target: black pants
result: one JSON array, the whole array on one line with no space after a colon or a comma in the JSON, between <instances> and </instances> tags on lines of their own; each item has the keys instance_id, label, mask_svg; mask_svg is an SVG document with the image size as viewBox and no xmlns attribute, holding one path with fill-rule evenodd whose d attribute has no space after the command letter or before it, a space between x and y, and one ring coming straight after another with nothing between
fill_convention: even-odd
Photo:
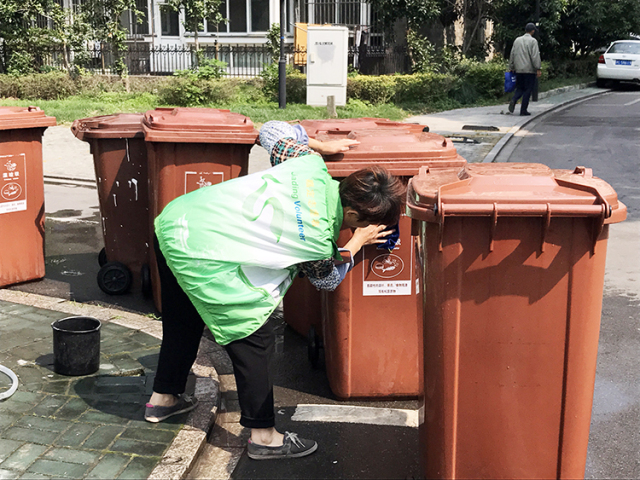
<instances>
[{"instance_id":1,"label":"black pants","mask_svg":"<svg viewBox=\"0 0 640 480\"><path fill-rule=\"evenodd\" d=\"M516 89L511 101L515 105L522 96L522 101L520 113L528 112L528 107L531 94L535 85L536 75L535 73L516 73Z\"/></svg>"},{"instance_id":2,"label":"black pants","mask_svg":"<svg viewBox=\"0 0 640 480\"><path fill-rule=\"evenodd\" d=\"M179 395L184 392L188 375L197 355L198 349L205 325L192 303L179 285L160 250L156 239L153 240L161 282L162 296L162 313L163 335L156 376L154 383L154 391L158 393ZM275 336L272 322L268 320L261 328L246 338L232 342L224 347L232 360L241 411L241 425L250 428L267 428L275 426L273 388L270 365L274 350Z\"/></svg>"}]
</instances>

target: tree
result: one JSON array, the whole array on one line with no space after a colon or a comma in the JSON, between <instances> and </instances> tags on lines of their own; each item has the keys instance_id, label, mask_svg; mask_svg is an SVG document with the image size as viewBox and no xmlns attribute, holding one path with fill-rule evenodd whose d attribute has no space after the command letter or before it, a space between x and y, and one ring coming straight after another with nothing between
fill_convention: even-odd
<instances>
[{"instance_id":1,"label":"tree","mask_svg":"<svg viewBox=\"0 0 640 480\"><path fill-rule=\"evenodd\" d=\"M62 48L64 65L69 74L77 73L74 63L82 63L86 56L85 45L90 33L91 27L87 17L87 13L81 10L76 13L70 8L64 8L57 4L53 4L52 8L47 17L52 20L53 27L48 33L53 43L60 45ZM73 63L71 57L73 51L74 56Z\"/></svg>"},{"instance_id":2,"label":"tree","mask_svg":"<svg viewBox=\"0 0 640 480\"><path fill-rule=\"evenodd\" d=\"M640 33L640 2L636 0L591 0L587 2L583 0L569 0L561 19L562 29L558 35L560 50L567 55L573 55L588 54L601 47L606 47L611 41L629 38L630 33Z\"/></svg>"},{"instance_id":3,"label":"tree","mask_svg":"<svg viewBox=\"0 0 640 480\"><path fill-rule=\"evenodd\" d=\"M199 52L199 41L198 32L204 28L204 18L211 22L218 24L226 21L220 12L220 6L223 0L167 0L163 7L177 12L184 10L185 16L184 25L186 30L194 33L194 40L196 52Z\"/></svg>"},{"instance_id":4,"label":"tree","mask_svg":"<svg viewBox=\"0 0 640 480\"><path fill-rule=\"evenodd\" d=\"M438 17L443 9L443 4L450 3L446 0L368 0L377 14L378 23L388 32L392 31L393 26L396 21L406 18L408 30L417 30L424 24Z\"/></svg>"},{"instance_id":5,"label":"tree","mask_svg":"<svg viewBox=\"0 0 640 480\"><path fill-rule=\"evenodd\" d=\"M0 37L3 41L4 47L3 51L4 55L0 64L0 72L19 74L28 73L34 70L35 60L34 53L42 42L45 35L45 29L38 27L36 21L38 14L44 15L53 5L53 0L1 0L0 5Z\"/></svg>"},{"instance_id":6,"label":"tree","mask_svg":"<svg viewBox=\"0 0 640 480\"><path fill-rule=\"evenodd\" d=\"M542 55L549 58L557 55L559 45L558 36L562 27L561 22L562 14L570 0L538 0L534 2L519 0L493 0L490 4L489 18L494 21L494 32L492 40L497 51L508 57L513 41L524 33L525 25L530 22L537 22L539 31L538 38ZM538 14L536 6L539 6L539 19L535 18ZM577 0L586 2L586 0Z\"/></svg>"},{"instance_id":7,"label":"tree","mask_svg":"<svg viewBox=\"0 0 640 480\"><path fill-rule=\"evenodd\" d=\"M482 58L486 57L486 45L484 41L478 41L478 37L484 27L485 22L488 18L489 4L487 0L462 0L460 15L464 22L464 34L461 49L462 56L478 56Z\"/></svg>"},{"instance_id":8,"label":"tree","mask_svg":"<svg viewBox=\"0 0 640 480\"><path fill-rule=\"evenodd\" d=\"M136 17L138 22L144 21L144 13L137 10L135 0L83 0L81 4L81 9L90 26L91 31L86 40L96 40L102 43L108 43L111 47L111 51L114 56L114 70L117 75L124 76L127 72L126 65L123 58L126 48L125 43L128 31L122 26L120 19L121 15L128 10L132 11Z\"/></svg>"}]
</instances>

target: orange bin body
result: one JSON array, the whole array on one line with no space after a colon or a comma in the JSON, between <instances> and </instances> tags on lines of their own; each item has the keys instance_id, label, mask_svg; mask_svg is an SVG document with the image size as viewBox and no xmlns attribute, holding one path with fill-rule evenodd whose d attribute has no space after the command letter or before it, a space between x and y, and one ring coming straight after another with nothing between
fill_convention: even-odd
<instances>
[{"instance_id":1,"label":"orange bin body","mask_svg":"<svg viewBox=\"0 0 640 480\"><path fill-rule=\"evenodd\" d=\"M151 243L149 236L149 198L148 191L147 154L142 127L143 114L117 114L76 120L70 128L76 137L89 143L93 155L99 198L106 258L107 262L120 262L129 269L132 277L132 284L135 290L150 293L149 254Z\"/></svg>"},{"instance_id":2,"label":"orange bin body","mask_svg":"<svg viewBox=\"0 0 640 480\"><path fill-rule=\"evenodd\" d=\"M44 226L45 220L42 145L42 136L46 127L56 125L56 118L45 116L43 111L36 107L0 107L0 287L42 278L45 276L44 246Z\"/></svg>"},{"instance_id":3,"label":"orange bin body","mask_svg":"<svg viewBox=\"0 0 640 480\"><path fill-rule=\"evenodd\" d=\"M153 238L153 221L170 201L188 192L247 174L249 153L258 136L253 124L248 117L225 110L202 108L161 108L144 113L143 128L147 147L149 171L150 238ZM151 278L155 305L160 310L160 288L154 252L151 247Z\"/></svg>"},{"instance_id":4,"label":"orange bin body","mask_svg":"<svg viewBox=\"0 0 640 480\"><path fill-rule=\"evenodd\" d=\"M424 414L420 424L421 450L425 478L461 479L466 478L503 479L584 478L596 365L608 229L608 224L625 220L626 209L608 183L592 176L590 169L552 170L540 164L469 164L463 169L439 171L424 169L409 184L407 209L419 234L419 265L424 313L423 336Z\"/></svg>"},{"instance_id":5,"label":"orange bin body","mask_svg":"<svg viewBox=\"0 0 640 480\"><path fill-rule=\"evenodd\" d=\"M298 290L286 294L284 308L286 321L288 313L287 300L304 288L303 299L311 304L309 298L320 296L320 312L327 374L332 391L340 398L361 397L394 397L417 396L419 392L419 353L418 349L419 325L415 295L414 255L410 219L404 215L399 222L400 238L392 252L367 245L355 256L356 265L334 292L319 292L305 279L297 279ZM317 133L316 139L326 141L347 136L361 142L348 152L326 157L327 170L337 180L372 164L382 166L395 175L407 179L416 174L421 165L429 164L435 168L462 167L466 162L457 152L451 141L439 135L421 132L422 128L386 128L381 126L371 129L360 129L349 132L331 131ZM350 239L351 232L343 231L337 243L342 246ZM315 319L309 315L306 321Z\"/></svg>"}]
</instances>

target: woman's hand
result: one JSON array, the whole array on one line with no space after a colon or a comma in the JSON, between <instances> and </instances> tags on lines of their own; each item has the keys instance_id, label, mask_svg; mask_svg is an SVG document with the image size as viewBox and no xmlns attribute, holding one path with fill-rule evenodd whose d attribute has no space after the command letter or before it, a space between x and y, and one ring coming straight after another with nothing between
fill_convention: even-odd
<instances>
[{"instance_id":1,"label":"woman's hand","mask_svg":"<svg viewBox=\"0 0 640 480\"><path fill-rule=\"evenodd\" d=\"M366 227L358 228L354 232L353 237L355 237L360 241L362 241L362 245L380 244L385 242L387 236L394 232L394 230L384 230L388 227L385 225L370 225Z\"/></svg>"},{"instance_id":2,"label":"woman's hand","mask_svg":"<svg viewBox=\"0 0 640 480\"><path fill-rule=\"evenodd\" d=\"M345 139L326 141L322 142L314 139L309 139L309 147L316 151L322 155L331 155L348 151L350 148L360 144L360 142L356 140L350 139Z\"/></svg>"},{"instance_id":3,"label":"woman's hand","mask_svg":"<svg viewBox=\"0 0 640 480\"><path fill-rule=\"evenodd\" d=\"M394 230L384 230L388 227L385 225L370 225L366 227L356 228L351 238L344 247L350 250L353 257L364 245L380 244L385 242L387 236L394 232Z\"/></svg>"}]
</instances>

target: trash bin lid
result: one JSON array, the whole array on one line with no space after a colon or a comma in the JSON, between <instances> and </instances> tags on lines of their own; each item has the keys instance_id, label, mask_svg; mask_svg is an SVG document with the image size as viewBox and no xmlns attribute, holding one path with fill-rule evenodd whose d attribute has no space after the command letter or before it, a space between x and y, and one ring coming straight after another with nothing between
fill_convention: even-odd
<instances>
[{"instance_id":1,"label":"trash bin lid","mask_svg":"<svg viewBox=\"0 0 640 480\"><path fill-rule=\"evenodd\" d=\"M377 118L363 117L361 118L335 119L323 120L304 120L299 122L305 129L308 135L314 139L319 132L335 131L334 132L349 132L356 130L382 128L403 128L418 132L422 132L425 128L429 129L425 125L397 122L384 118Z\"/></svg>"},{"instance_id":2,"label":"trash bin lid","mask_svg":"<svg viewBox=\"0 0 640 480\"><path fill-rule=\"evenodd\" d=\"M71 130L76 137L81 140L86 141L90 139L125 138L143 138L142 122L144 115L141 113L122 113L120 114L107 115L81 119L74 121L72 125Z\"/></svg>"},{"instance_id":3,"label":"trash bin lid","mask_svg":"<svg viewBox=\"0 0 640 480\"><path fill-rule=\"evenodd\" d=\"M346 152L324 157L330 175L338 177L346 176L358 170L374 164L384 167L395 175L404 176L412 176L417 174L421 166L427 165L433 168L463 167L467 161L458 154L452 141L438 134L412 131L404 128L391 128L383 126L379 128L354 130L350 132L330 131L318 132L317 140L328 141L346 138L357 140L361 143Z\"/></svg>"},{"instance_id":4,"label":"trash bin lid","mask_svg":"<svg viewBox=\"0 0 640 480\"><path fill-rule=\"evenodd\" d=\"M517 163L468 164L462 169L439 169L421 168L419 175L413 177L409 184L407 196L407 213L412 218L441 224L446 216L552 216L576 217L581 216L600 217L604 223L615 223L625 220L627 211L626 206L620 202L614 189L606 181L593 176L591 168L577 167L573 170L553 170L543 164Z\"/></svg>"},{"instance_id":5,"label":"trash bin lid","mask_svg":"<svg viewBox=\"0 0 640 480\"><path fill-rule=\"evenodd\" d=\"M9 130L29 128L47 127L56 125L56 118L48 116L38 107L31 106L27 107L0 107L0 130Z\"/></svg>"},{"instance_id":6,"label":"trash bin lid","mask_svg":"<svg viewBox=\"0 0 640 480\"><path fill-rule=\"evenodd\" d=\"M143 127L146 141L153 142L200 143L219 143L252 144L256 141L258 134L251 120L246 116L221 109L199 108L159 108L155 110L148 111L144 114Z\"/></svg>"}]
</instances>

